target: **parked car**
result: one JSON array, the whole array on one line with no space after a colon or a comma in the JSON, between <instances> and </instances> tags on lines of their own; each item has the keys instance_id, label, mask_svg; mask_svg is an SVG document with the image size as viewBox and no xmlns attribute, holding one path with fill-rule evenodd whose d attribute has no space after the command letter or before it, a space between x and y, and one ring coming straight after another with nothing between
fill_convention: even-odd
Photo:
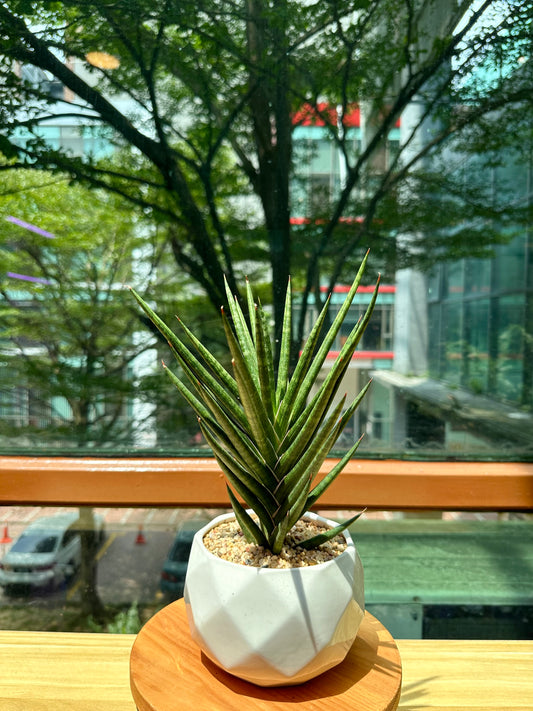
<instances>
[{"instance_id":1,"label":"parked car","mask_svg":"<svg viewBox=\"0 0 533 711\"><path fill-rule=\"evenodd\" d=\"M185 579L192 542L196 532L208 522L206 521L191 520L186 522L178 531L173 543L170 548L163 565L160 581L160 590L170 599L177 599L183 596Z\"/></svg>"},{"instance_id":2,"label":"parked car","mask_svg":"<svg viewBox=\"0 0 533 711\"><path fill-rule=\"evenodd\" d=\"M78 519L78 512L73 512L38 518L30 524L13 544L0 563L0 585L8 590L18 588L53 588L71 580L81 565L81 544L79 530L74 524ZM104 537L103 520L101 516L95 516L98 540L102 541Z\"/></svg>"}]
</instances>

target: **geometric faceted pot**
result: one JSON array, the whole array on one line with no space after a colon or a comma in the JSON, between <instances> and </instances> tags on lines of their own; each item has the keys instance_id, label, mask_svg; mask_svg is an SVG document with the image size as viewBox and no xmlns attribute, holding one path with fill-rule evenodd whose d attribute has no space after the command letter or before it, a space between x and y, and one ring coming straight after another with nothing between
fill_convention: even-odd
<instances>
[{"instance_id":1,"label":"geometric faceted pot","mask_svg":"<svg viewBox=\"0 0 533 711\"><path fill-rule=\"evenodd\" d=\"M283 686L303 683L342 662L352 645L364 616L364 589L362 564L349 532L342 533L348 544L347 550L334 559L308 567L273 569L248 566L224 560L209 552L203 544L203 537L209 529L234 516L230 513L217 517L195 535L188 564L184 594L188 620L192 636L202 650L215 664L237 677L262 686ZM304 518L318 520L328 527L335 523L308 512Z\"/></svg>"}]
</instances>

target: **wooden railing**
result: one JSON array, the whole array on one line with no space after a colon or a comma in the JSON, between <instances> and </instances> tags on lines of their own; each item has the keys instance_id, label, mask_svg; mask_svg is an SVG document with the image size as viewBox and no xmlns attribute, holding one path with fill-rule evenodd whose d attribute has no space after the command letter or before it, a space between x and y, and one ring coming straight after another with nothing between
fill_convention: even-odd
<instances>
[{"instance_id":1,"label":"wooden railing","mask_svg":"<svg viewBox=\"0 0 533 711\"><path fill-rule=\"evenodd\" d=\"M54 457L0 457L0 504L48 505L229 507L224 478L213 459L79 458ZM0 684L0 708L13 709L37 708L47 711L60 707L80 711L90 708L96 711L135 711L128 683L128 661L134 636L31 632L0 632L0 652L5 663ZM408 509L533 511L533 463L427 462L354 459L321 500L320 508L343 509L366 507L370 509ZM531 642L398 640L403 669L403 685L399 709L494 709L533 709L533 648ZM330 708L328 698L313 700L313 708ZM294 707L293 698L285 703L277 702L276 708ZM213 677L214 684L224 683Z\"/></svg>"},{"instance_id":2,"label":"wooden railing","mask_svg":"<svg viewBox=\"0 0 533 711\"><path fill-rule=\"evenodd\" d=\"M224 477L213 458L84 458L50 457L0 457L0 504L27 505L160 506L211 507L229 507ZM436 509L441 510L533 511L533 463L491 462L449 462L354 459L319 501L320 509L347 509L365 507L369 509L402 510ZM329 460L324 468L324 474L333 464Z\"/></svg>"}]
</instances>

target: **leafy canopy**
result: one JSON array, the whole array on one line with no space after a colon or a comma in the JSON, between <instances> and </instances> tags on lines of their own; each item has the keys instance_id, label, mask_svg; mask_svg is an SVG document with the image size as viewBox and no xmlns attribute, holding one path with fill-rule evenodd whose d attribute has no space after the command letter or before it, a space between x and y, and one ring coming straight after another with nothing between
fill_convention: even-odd
<instances>
[{"instance_id":1,"label":"leafy canopy","mask_svg":"<svg viewBox=\"0 0 533 711\"><path fill-rule=\"evenodd\" d=\"M309 0L185 0L157 3L147 0L40 2L9 0L0 4L0 150L20 165L67 172L76 179L125 196L138 209L171 226L169 237L177 264L201 286L216 309L225 299L224 274L234 294L244 269L243 256L271 285L276 338L280 339L286 286L290 272L302 291L303 306L295 332L301 340L308 297L317 284L326 279L330 289L354 269L368 246L390 276L397 267L415 263L427 268L435 259L484 254L491 243L507 238L509 225L527 222L528 212L508 200L494 204L487 173L495 162L520 153L531 127L531 38L533 5L521 0L413 0ZM304 172L297 146L303 105L333 147L339 174L322 195L312 187L303 225L290 224L295 212L295 182ZM58 150L45 136L50 117L85 126L121 151L121 166ZM105 52L116 60L111 68L89 62L93 52ZM473 178L464 175L464 153L477 159ZM350 124L354 106L362 113L359 128ZM62 102L57 100L57 89L65 88ZM399 129L399 142L391 136Z\"/></svg>"}]
</instances>

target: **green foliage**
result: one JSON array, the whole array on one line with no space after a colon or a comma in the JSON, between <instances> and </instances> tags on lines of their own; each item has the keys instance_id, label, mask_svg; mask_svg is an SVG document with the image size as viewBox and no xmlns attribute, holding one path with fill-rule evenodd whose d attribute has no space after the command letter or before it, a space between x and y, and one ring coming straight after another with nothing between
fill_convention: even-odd
<instances>
[{"instance_id":1,"label":"green foliage","mask_svg":"<svg viewBox=\"0 0 533 711\"><path fill-rule=\"evenodd\" d=\"M139 616L138 607L138 603L135 601L129 608L118 613L113 621L107 625L107 632L115 634L136 634L140 631L142 624Z\"/></svg>"},{"instance_id":2,"label":"green foliage","mask_svg":"<svg viewBox=\"0 0 533 711\"><path fill-rule=\"evenodd\" d=\"M142 624L139 614L137 601L134 601L129 608L119 611L110 622L104 625L96 621L91 617L88 618L87 623L90 631L96 633L106 632L110 634L136 634L140 631Z\"/></svg>"},{"instance_id":3,"label":"green foliage","mask_svg":"<svg viewBox=\"0 0 533 711\"><path fill-rule=\"evenodd\" d=\"M3 241L0 251L0 390L4 411L0 427L2 445L44 443L57 446L102 446L131 444L136 434L132 420L126 416L128 404L138 391L139 384L129 376L130 363L156 341L143 331L143 340L134 341L133 334L141 328L137 314L128 305L122 284L131 279L133 271L149 290L158 251L149 247L146 229L123 200L108 194L70 185L64 177L29 171L14 171L5 176L0 192L0 221L2 225ZM11 217L46 229L54 237L46 237L10 221ZM20 407L27 400L27 410Z\"/></svg>"},{"instance_id":4,"label":"green foliage","mask_svg":"<svg viewBox=\"0 0 533 711\"><path fill-rule=\"evenodd\" d=\"M249 321L235 296L228 294L229 314L222 310L222 320L232 360L233 376L228 372L193 333L180 321L182 335L178 337L133 289L133 295L151 320L168 342L189 381L189 386L165 366L166 373L197 415L201 429L227 479L229 496L236 516L247 539L279 553L289 530L318 499L339 474L358 447L358 441L320 482L316 483L317 474L327 456L368 389L369 383L343 412L346 396L333 406L335 395L372 313L378 292L379 279L365 314L354 327L321 385L312 393L328 353L345 317L362 278L368 257L367 253L343 304L329 329L323 329L329 302L324 307L304 346L294 371L290 373L290 350L292 322L292 305L290 283L286 296L279 366L275 373L268 318L260 303L256 303L249 281L246 286ZM324 534L307 540L302 545L311 548L342 531L355 520L357 516ZM246 507L252 510L256 519L247 512Z\"/></svg>"},{"instance_id":5,"label":"green foliage","mask_svg":"<svg viewBox=\"0 0 533 711\"><path fill-rule=\"evenodd\" d=\"M496 205L493 194L502 195L502 185L488 191L495 154L507 156L515 149L525 156L531 144L531 2L508 0L482 3L390 0L307 1L183 0L171 3L70 0L64 3L13 1L0 4L0 149L18 165L55 171L121 195L168 230L176 263L204 290L216 310L225 299L224 273L235 294L244 259L253 281L269 268L276 336L280 335L287 274L302 286L301 335L308 297L317 284L326 280L330 289L350 273L368 247L388 278L406 264L427 268L437 259L484 255L487 246L506 238L510 221L525 226L531 217L511 199ZM289 217L299 214L293 201L299 179L330 170L308 171L311 161L300 161L297 113L305 103L318 116L322 141L332 148L328 165L342 166L323 192L306 183L312 198L301 215L308 221L294 229ZM92 155L74 156L45 140L53 115L103 131L120 151L119 166L97 162ZM102 49L119 60L116 69L97 68L87 61L87 53ZM62 103L45 88L50 77L76 100ZM363 114L359 127L350 124L350 111L356 104ZM463 175L465 153L482 158ZM339 111L332 121L324 102ZM70 57L68 66L57 57Z\"/></svg>"}]
</instances>

